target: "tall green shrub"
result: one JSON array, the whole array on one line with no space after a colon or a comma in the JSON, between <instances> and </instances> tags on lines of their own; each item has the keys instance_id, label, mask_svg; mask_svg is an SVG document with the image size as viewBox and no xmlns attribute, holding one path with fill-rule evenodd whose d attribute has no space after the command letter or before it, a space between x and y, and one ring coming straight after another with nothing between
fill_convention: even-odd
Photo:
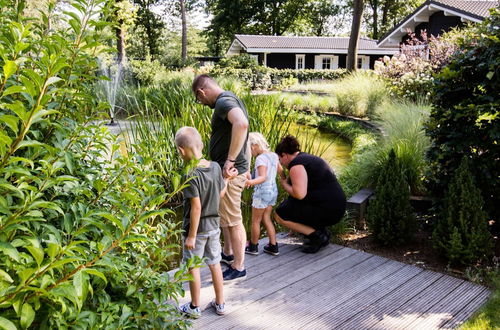
<instances>
[{"instance_id":1,"label":"tall green shrub","mask_svg":"<svg viewBox=\"0 0 500 330\"><path fill-rule=\"evenodd\" d=\"M434 92L434 104L427 130L432 143L428 156L431 161L431 183L435 196L442 196L465 154L470 160L470 167L476 183L481 189L486 211L491 219L495 220L498 234L500 231L500 189L500 167L498 163L500 158L500 47L500 8L491 11L491 17L460 42L460 51L456 52L451 62L435 77Z\"/></svg>"},{"instance_id":2,"label":"tall green shrub","mask_svg":"<svg viewBox=\"0 0 500 330\"><path fill-rule=\"evenodd\" d=\"M391 150L387 161L378 179L375 191L375 199L370 202L367 212L368 227L372 230L375 239L382 244L394 246L403 244L412 239L415 231L415 221L409 201L409 187L405 179L404 174L393 150Z\"/></svg>"},{"instance_id":3,"label":"tall green shrub","mask_svg":"<svg viewBox=\"0 0 500 330\"><path fill-rule=\"evenodd\" d=\"M186 326L173 304L166 303L183 293L181 281L186 279L185 268L170 277L166 272L165 260L172 257L172 247L165 243L169 237L179 235L179 230L167 220L172 211L163 207L182 187L181 181L166 191L155 169L156 158L133 154L121 155L119 141L104 128L92 123L97 112L106 107L96 99L94 91L96 80L97 54L107 50L103 36L110 32L104 21L112 3L104 0L77 0L66 2L67 13L43 12L40 20L30 18L31 25L22 16L22 0L14 7L12 1L0 0L2 11L0 18L0 328L49 328L53 329L82 328L98 329L137 328L177 328ZM64 30L50 29L49 25L56 16Z\"/></svg>"},{"instance_id":4,"label":"tall green shrub","mask_svg":"<svg viewBox=\"0 0 500 330\"><path fill-rule=\"evenodd\" d=\"M433 233L433 240L435 248L453 264L470 264L487 256L492 253L492 245L491 236L487 228L487 215L483 208L484 204L481 194L480 189L476 187L470 170L468 157L464 156L459 167L450 183L448 190L445 196L442 210L440 218Z\"/></svg>"}]
</instances>

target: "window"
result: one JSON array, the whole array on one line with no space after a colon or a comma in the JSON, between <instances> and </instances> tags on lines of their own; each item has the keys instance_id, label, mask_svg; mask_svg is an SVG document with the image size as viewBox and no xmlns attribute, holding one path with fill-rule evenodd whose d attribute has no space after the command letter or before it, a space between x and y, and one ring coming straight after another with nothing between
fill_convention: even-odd
<instances>
[{"instance_id":1,"label":"window","mask_svg":"<svg viewBox=\"0 0 500 330\"><path fill-rule=\"evenodd\" d=\"M305 67L305 55L296 55L296 63L295 68L298 69L304 69Z\"/></svg>"},{"instance_id":2,"label":"window","mask_svg":"<svg viewBox=\"0 0 500 330\"><path fill-rule=\"evenodd\" d=\"M365 55L359 55L357 58L357 68L360 69L369 69L370 61L370 57Z\"/></svg>"},{"instance_id":3,"label":"window","mask_svg":"<svg viewBox=\"0 0 500 330\"><path fill-rule=\"evenodd\" d=\"M316 70L333 69L337 69L338 67L338 56L332 55L315 55L314 60L314 67Z\"/></svg>"},{"instance_id":4,"label":"window","mask_svg":"<svg viewBox=\"0 0 500 330\"><path fill-rule=\"evenodd\" d=\"M363 64L363 58L359 56L357 59L357 68L360 69L362 68Z\"/></svg>"},{"instance_id":5,"label":"window","mask_svg":"<svg viewBox=\"0 0 500 330\"><path fill-rule=\"evenodd\" d=\"M329 57L323 57L322 62L322 69L331 69L331 58Z\"/></svg>"}]
</instances>

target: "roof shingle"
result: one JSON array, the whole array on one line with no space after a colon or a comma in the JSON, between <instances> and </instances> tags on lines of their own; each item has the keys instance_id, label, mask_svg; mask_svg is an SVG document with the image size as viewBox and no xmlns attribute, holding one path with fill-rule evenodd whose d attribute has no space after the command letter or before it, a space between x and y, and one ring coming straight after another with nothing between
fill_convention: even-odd
<instances>
[{"instance_id":1,"label":"roof shingle","mask_svg":"<svg viewBox=\"0 0 500 330\"><path fill-rule=\"evenodd\" d=\"M243 44L245 48L291 48L314 49L348 49L349 38L345 37L312 37L290 36L278 36L256 35L236 35L235 37ZM372 49L378 49L376 40L360 38L359 40L358 49L363 49L367 50Z\"/></svg>"},{"instance_id":2,"label":"roof shingle","mask_svg":"<svg viewBox=\"0 0 500 330\"><path fill-rule=\"evenodd\" d=\"M490 16L489 9L499 6L500 2L496 0L481 0L483 1L475 0L434 0L430 2L434 2L437 4L442 4L451 8L455 8L461 11L475 15L479 17L483 17L484 18Z\"/></svg>"}]
</instances>

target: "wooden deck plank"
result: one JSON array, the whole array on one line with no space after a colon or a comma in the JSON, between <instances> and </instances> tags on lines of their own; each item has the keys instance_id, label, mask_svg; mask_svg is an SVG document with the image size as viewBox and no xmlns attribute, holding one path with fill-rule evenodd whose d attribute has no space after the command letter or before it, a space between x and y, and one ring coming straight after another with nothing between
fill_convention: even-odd
<instances>
[{"instance_id":1,"label":"wooden deck plank","mask_svg":"<svg viewBox=\"0 0 500 330\"><path fill-rule=\"evenodd\" d=\"M332 279L337 285L333 286L329 283L325 283L320 287L312 291L307 292L295 297L292 301L288 300L283 308L284 310L295 309L289 305L294 304L297 311L300 311L300 315L296 313L293 323L280 325L285 326L289 329L302 329L317 321L316 325L311 329L330 329L335 323L324 322L323 315L333 309L341 306L354 299L363 291L380 281L403 268L403 264L391 261L384 263L384 258L380 258L376 267L366 273L361 273L359 277L353 276L355 280L351 280L352 274L347 275L344 282L339 276ZM314 304L303 304L306 302L314 302ZM354 273L357 270L351 269ZM280 328L279 324L276 328ZM275 328L274 326L269 328Z\"/></svg>"},{"instance_id":2,"label":"wooden deck plank","mask_svg":"<svg viewBox=\"0 0 500 330\"><path fill-rule=\"evenodd\" d=\"M319 329L334 325L337 327L338 325L348 321L359 313L373 308L373 304L381 298L410 280L414 278L424 270L409 265L405 265L400 269L359 293L356 297L345 302L340 305L336 304L331 306L328 310L315 320L306 325L303 329Z\"/></svg>"},{"instance_id":3,"label":"wooden deck plank","mask_svg":"<svg viewBox=\"0 0 500 330\"><path fill-rule=\"evenodd\" d=\"M485 303L489 296L491 292L487 289L483 287L483 290L459 311L455 314L453 318L449 320L440 327L446 329L453 329L457 327L474 314L475 311Z\"/></svg>"},{"instance_id":4,"label":"wooden deck plank","mask_svg":"<svg viewBox=\"0 0 500 330\"><path fill-rule=\"evenodd\" d=\"M403 303L394 310L386 312L381 320L371 325L369 328L378 329L382 329L406 327L409 323L417 318L421 313L426 311L440 300L444 298L448 293L456 288L460 284L460 280L449 276L442 276L414 297Z\"/></svg>"},{"instance_id":5,"label":"wooden deck plank","mask_svg":"<svg viewBox=\"0 0 500 330\"><path fill-rule=\"evenodd\" d=\"M298 281L285 287L280 291L273 295L272 300L264 300L256 301L237 311L236 313L237 317L233 318L234 322L230 322L228 326L237 326L244 329L248 328L259 327L267 329L282 328L290 328L299 322L311 312L313 308L326 302L324 300L336 295L330 295L329 292L344 288L350 284L367 277L371 270L375 269L388 260L382 261L380 257L372 256L363 252L358 252L345 261L351 262L352 267L349 268L339 269L339 265L335 264L324 268ZM296 273L300 274L302 270L295 270ZM326 277L330 278L330 281L325 280ZM272 313L265 312L272 310Z\"/></svg>"},{"instance_id":6,"label":"wooden deck plank","mask_svg":"<svg viewBox=\"0 0 500 330\"><path fill-rule=\"evenodd\" d=\"M444 275L438 273L423 271L416 276L411 278L401 286L375 301L362 311L356 314L346 321L335 325L337 329L345 329L345 330L357 328L367 328L370 324L375 323L382 319L385 312L393 310L403 302L409 300Z\"/></svg>"},{"instance_id":7,"label":"wooden deck plank","mask_svg":"<svg viewBox=\"0 0 500 330\"><path fill-rule=\"evenodd\" d=\"M409 328L422 329L439 328L453 318L459 311L463 309L465 305L473 299L483 291L485 288L463 280L459 287L453 291L427 311L419 316L413 323L409 324Z\"/></svg>"},{"instance_id":8,"label":"wooden deck plank","mask_svg":"<svg viewBox=\"0 0 500 330\"><path fill-rule=\"evenodd\" d=\"M322 251L318 252L318 256L314 255L305 255L306 259L301 258L298 262L290 262L291 270L285 266L274 269L270 269L272 280L264 281L257 277L229 286L227 291L228 313L224 316L225 322L230 324L232 319L238 320L237 314L239 310L243 309L248 305L257 301L273 301L276 295L283 295L283 290L293 287L301 286L305 289L316 284L312 281L304 281L304 278L308 278L325 268L330 267L337 267L333 272L341 272L352 267L360 262L358 258L350 258L355 252L350 249L342 248L330 255L328 250L338 248L334 246L330 246ZM215 328L223 325L219 325L220 318L215 315L209 315L205 318L200 319L194 326L205 329L210 326L211 322L215 322ZM371 257L367 254L363 254L364 259ZM223 328L227 328L224 324Z\"/></svg>"},{"instance_id":9,"label":"wooden deck plank","mask_svg":"<svg viewBox=\"0 0 500 330\"><path fill-rule=\"evenodd\" d=\"M204 310L201 318L194 322L194 328L199 329L366 329L432 329L456 327L469 317L486 301L491 292L482 286L445 275L337 245L329 245L316 254L309 255L300 252L300 240L279 234L280 253L277 257L262 253L258 257L246 256L247 279L237 282L226 282L224 287L227 309L226 316L217 316L212 309L205 310L213 296L208 268L203 269L202 306ZM189 292L182 300L189 301ZM261 247L265 244L264 240L259 242Z\"/></svg>"}]
</instances>

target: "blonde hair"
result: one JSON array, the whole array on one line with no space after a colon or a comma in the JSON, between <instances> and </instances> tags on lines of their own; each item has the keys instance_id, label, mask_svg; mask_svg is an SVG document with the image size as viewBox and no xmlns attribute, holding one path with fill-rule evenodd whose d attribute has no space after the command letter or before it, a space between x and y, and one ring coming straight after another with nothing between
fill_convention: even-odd
<instances>
[{"instance_id":1,"label":"blonde hair","mask_svg":"<svg viewBox=\"0 0 500 330\"><path fill-rule=\"evenodd\" d=\"M176 146L183 148L189 148L193 150L203 150L203 144L200 133L194 127L184 126L177 131L175 135L175 142Z\"/></svg>"},{"instance_id":2,"label":"blonde hair","mask_svg":"<svg viewBox=\"0 0 500 330\"><path fill-rule=\"evenodd\" d=\"M263 151L268 152L269 150L269 145L265 138L261 133L257 132L252 132L250 133L249 134L249 138L248 140L250 145L258 145Z\"/></svg>"}]
</instances>

